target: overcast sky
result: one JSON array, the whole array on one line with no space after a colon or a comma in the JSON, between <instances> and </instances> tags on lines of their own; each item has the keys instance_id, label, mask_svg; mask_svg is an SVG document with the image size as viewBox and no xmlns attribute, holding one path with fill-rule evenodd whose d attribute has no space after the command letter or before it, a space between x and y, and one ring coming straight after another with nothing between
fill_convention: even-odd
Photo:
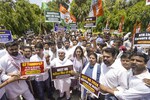
<instances>
[{"instance_id":1,"label":"overcast sky","mask_svg":"<svg viewBox=\"0 0 150 100\"><path fill-rule=\"evenodd\" d=\"M36 4L41 7L42 0L29 0L30 3Z\"/></svg>"}]
</instances>

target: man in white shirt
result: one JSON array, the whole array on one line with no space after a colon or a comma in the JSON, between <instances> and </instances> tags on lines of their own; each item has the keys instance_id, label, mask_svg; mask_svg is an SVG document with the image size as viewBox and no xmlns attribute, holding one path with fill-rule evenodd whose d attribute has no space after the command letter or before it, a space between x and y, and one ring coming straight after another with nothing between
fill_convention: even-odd
<instances>
[{"instance_id":1,"label":"man in white shirt","mask_svg":"<svg viewBox=\"0 0 150 100\"><path fill-rule=\"evenodd\" d=\"M52 95L52 89L50 85L50 77L48 73L49 68L50 68L49 66L50 62L49 62L50 60L49 55L44 55L44 51L43 53L44 49L43 44L38 42L35 46L35 50L36 54L31 57L30 60L31 62L44 61L44 70L45 72L35 76L35 80L33 84L34 84L35 90L36 88L35 93L36 93L39 100L45 100L44 90L46 89L48 96L48 98L51 98L49 99L54 100L54 99Z\"/></svg>"},{"instance_id":2,"label":"man in white shirt","mask_svg":"<svg viewBox=\"0 0 150 100\"><path fill-rule=\"evenodd\" d=\"M139 53L134 53L131 57L130 59L131 63L132 72L130 73L129 80L129 88L125 90L121 91L117 91L113 89L111 89L102 85L100 86L101 90L105 91L106 92L113 94L120 100L150 100L150 87L145 84L143 80L145 78L146 78L150 79L150 74L147 69L146 66L146 64L148 60L147 54L146 56L144 53L141 53L137 52Z\"/></svg>"},{"instance_id":3,"label":"man in white shirt","mask_svg":"<svg viewBox=\"0 0 150 100\"><path fill-rule=\"evenodd\" d=\"M114 48L105 48L103 51L103 61L101 65L101 71L100 80L100 84L101 84L107 87L112 88L116 88L120 90L125 90L123 89L127 88L127 74L126 70L122 67L121 63L116 63L117 50ZM114 96L107 94L103 94L105 95L105 99L116 100ZM111 99L112 98L114 99Z\"/></svg>"},{"instance_id":4,"label":"man in white shirt","mask_svg":"<svg viewBox=\"0 0 150 100\"><path fill-rule=\"evenodd\" d=\"M5 47L6 45L7 54L6 54L0 59L0 63L2 67L4 70L5 75L3 77L3 81L7 81L8 79L14 75L18 74L20 71L20 63L25 61L24 57L18 52L18 43L15 41L12 42L6 43ZM27 100L34 100L34 98L30 91L26 82L25 79L28 79L25 77L21 77L20 80L16 81L13 82L5 86L6 92L6 96L7 94L8 99L13 100L17 100L18 96L21 95Z\"/></svg>"}]
</instances>

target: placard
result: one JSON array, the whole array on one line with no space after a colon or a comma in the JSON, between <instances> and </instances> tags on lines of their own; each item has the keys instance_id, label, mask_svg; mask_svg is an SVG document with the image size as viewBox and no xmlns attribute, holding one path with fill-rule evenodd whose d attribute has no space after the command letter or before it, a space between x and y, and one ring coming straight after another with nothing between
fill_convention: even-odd
<instances>
[{"instance_id":1,"label":"placard","mask_svg":"<svg viewBox=\"0 0 150 100\"><path fill-rule=\"evenodd\" d=\"M61 20L60 12L55 12L49 11L45 11L45 22L60 22Z\"/></svg>"},{"instance_id":2,"label":"placard","mask_svg":"<svg viewBox=\"0 0 150 100\"><path fill-rule=\"evenodd\" d=\"M149 46L150 44L150 32L144 32L140 33L135 33L134 42L135 47L136 45L139 46L143 46L141 47L145 46Z\"/></svg>"},{"instance_id":3,"label":"placard","mask_svg":"<svg viewBox=\"0 0 150 100\"><path fill-rule=\"evenodd\" d=\"M10 30L0 30L0 43L5 43L14 41L13 40L12 35Z\"/></svg>"},{"instance_id":4,"label":"placard","mask_svg":"<svg viewBox=\"0 0 150 100\"><path fill-rule=\"evenodd\" d=\"M80 79L80 85L82 86L91 93L97 98L99 97L99 90L100 84L93 79L83 74L81 74Z\"/></svg>"},{"instance_id":5,"label":"placard","mask_svg":"<svg viewBox=\"0 0 150 100\"><path fill-rule=\"evenodd\" d=\"M44 72L44 62L42 61L38 61L40 62L22 62L21 65L21 76L26 75L30 75L28 76L32 75L39 74Z\"/></svg>"},{"instance_id":6,"label":"placard","mask_svg":"<svg viewBox=\"0 0 150 100\"><path fill-rule=\"evenodd\" d=\"M51 69L51 76L53 80L58 79L62 79L71 77L73 75L71 75L73 71L73 65L69 65L67 66L53 67Z\"/></svg>"},{"instance_id":7,"label":"placard","mask_svg":"<svg viewBox=\"0 0 150 100\"><path fill-rule=\"evenodd\" d=\"M83 27L96 27L96 17L87 17L85 20L85 26Z\"/></svg>"}]
</instances>

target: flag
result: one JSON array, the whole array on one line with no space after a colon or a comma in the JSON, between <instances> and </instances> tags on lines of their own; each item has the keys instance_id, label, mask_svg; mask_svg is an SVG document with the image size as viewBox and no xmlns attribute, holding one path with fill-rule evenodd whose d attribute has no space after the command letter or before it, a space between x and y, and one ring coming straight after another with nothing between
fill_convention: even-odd
<instances>
[{"instance_id":1,"label":"flag","mask_svg":"<svg viewBox=\"0 0 150 100\"><path fill-rule=\"evenodd\" d=\"M119 27L118 30L120 34L122 31L123 26L125 17L123 16L122 16L119 24Z\"/></svg>"},{"instance_id":2,"label":"flag","mask_svg":"<svg viewBox=\"0 0 150 100\"><path fill-rule=\"evenodd\" d=\"M146 5L150 5L150 0L146 0Z\"/></svg>"},{"instance_id":3,"label":"flag","mask_svg":"<svg viewBox=\"0 0 150 100\"><path fill-rule=\"evenodd\" d=\"M136 31L136 33L140 33L141 31L141 23L142 25L141 21L137 26Z\"/></svg>"},{"instance_id":4,"label":"flag","mask_svg":"<svg viewBox=\"0 0 150 100\"><path fill-rule=\"evenodd\" d=\"M61 3L60 6L59 11L64 14L68 12L68 11Z\"/></svg>"},{"instance_id":5,"label":"flag","mask_svg":"<svg viewBox=\"0 0 150 100\"><path fill-rule=\"evenodd\" d=\"M43 0L42 3L41 9L45 10L50 8L48 6L47 3L48 2L50 1Z\"/></svg>"},{"instance_id":6,"label":"flag","mask_svg":"<svg viewBox=\"0 0 150 100\"><path fill-rule=\"evenodd\" d=\"M105 29L109 29L109 21L108 18L106 24Z\"/></svg>"},{"instance_id":7,"label":"flag","mask_svg":"<svg viewBox=\"0 0 150 100\"><path fill-rule=\"evenodd\" d=\"M74 15L70 14L70 19L74 22L76 22L76 17Z\"/></svg>"},{"instance_id":8,"label":"flag","mask_svg":"<svg viewBox=\"0 0 150 100\"><path fill-rule=\"evenodd\" d=\"M98 0L98 11L96 15L96 17L102 16L103 14L103 9L102 4L102 0Z\"/></svg>"},{"instance_id":9,"label":"flag","mask_svg":"<svg viewBox=\"0 0 150 100\"><path fill-rule=\"evenodd\" d=\"M148 32L150 32L150 21L149 23L146 30Z\"/></svg>"}]
</instances>

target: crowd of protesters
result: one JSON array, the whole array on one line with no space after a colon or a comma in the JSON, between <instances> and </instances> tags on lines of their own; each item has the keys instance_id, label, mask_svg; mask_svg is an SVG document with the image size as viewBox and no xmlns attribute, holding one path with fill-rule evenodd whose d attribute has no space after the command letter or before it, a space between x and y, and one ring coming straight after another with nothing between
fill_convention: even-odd
<instances>
[{"instance_id":1,"label":"crowd of protesters","mask_svg":"<svg viewBox=\"0 0 150 100\"><path fill-rule=\"evenodd\" d=\"M17 100L21 97L26 100L36 100L34 99L42 100L46 100L45 93L46 93L49 100L55 100L54 94L54 89L59 91L57 100L61 100L65 98L67 100L71 100L72 92L76 91L80 93L78 94L81 100L150 100L150 59L150 47L146 47L134 46L132 43L132 37L130 33L121 35L111 34L108 32L101 34L96 35L89 32L82 33L81 31L65 32L58 31L60 32L52 32L46 35L33 35L29 37L25 36L11 42L5 44L1 44L0 57L0 100ZM37 61L44 61L44 73L32 76L20 76L20 62L35 62ZM90 77L101 84L99 88L100 91L99 98L97 98L87 90L79 84L79 78L81 73L86 75ZM59 79L53 81L51 78L51 73L50 69L53 67L67 66L68 65L73 65L74 72L73 74L74 76L69 78Z\"/></svg>"}]
</instances>

